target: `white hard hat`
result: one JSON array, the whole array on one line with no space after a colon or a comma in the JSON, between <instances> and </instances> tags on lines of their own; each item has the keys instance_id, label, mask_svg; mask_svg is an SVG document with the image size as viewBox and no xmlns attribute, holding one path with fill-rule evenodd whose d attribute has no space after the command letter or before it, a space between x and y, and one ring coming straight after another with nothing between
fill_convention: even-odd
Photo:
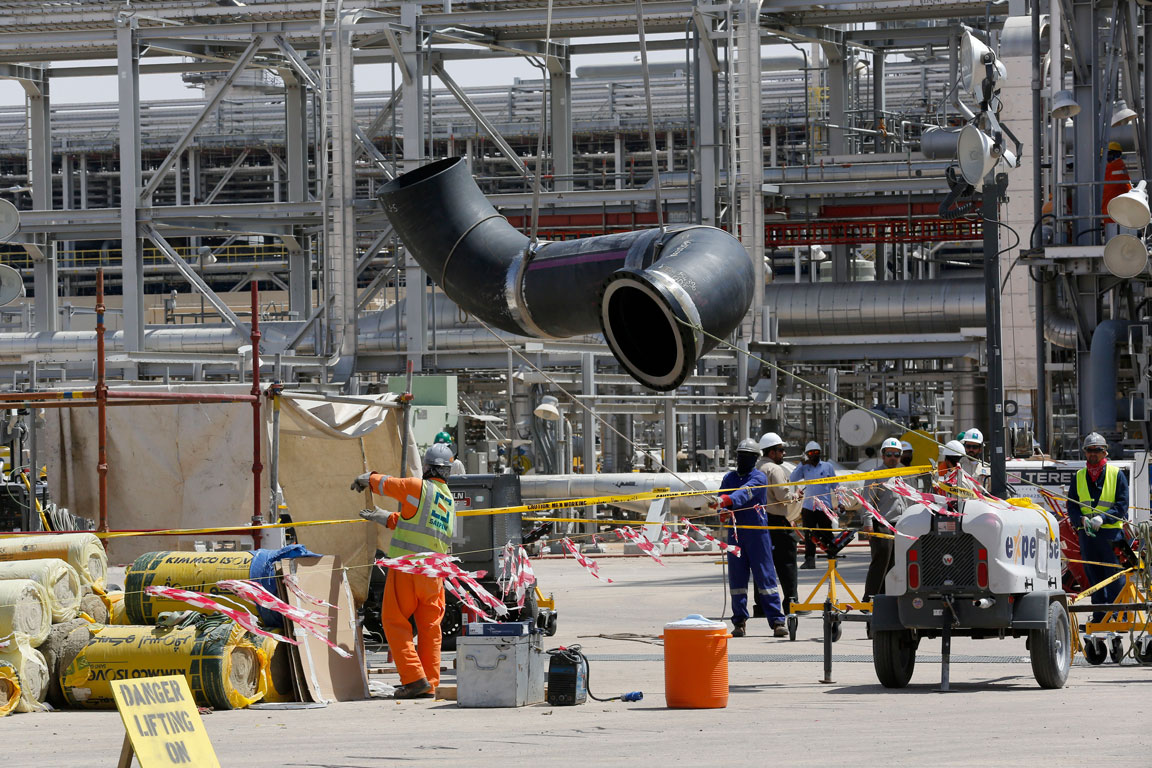
<instances>
[{"instance_id":1,"label":"white hard hat","mask_svg":"<svg viewBox=\"0 0 1152 768\"><path fill-rule=\"evenodd\" d=\"M881 451L889 449L894 449L899 451L903 451L901 441L893 437L891 437L884 440L881 445Z\"/></svg>"},{"instance_id":2,"label":"white hard hat","mask_svg":"<svg viewBox=\"0 0 1152 768\"><path fill-rule=\"evenodd\" d=\"M958 458L967 455L963 446L958 440L952 440L945 444L941 453L943 457L954 457Z\"/></svg>"},{"instance_id":3,"label":"white hard hat","mask_svg":"<svg viewBox=\"0 0 1152 768\"><path fill-rule=\"evenodd\" d=\"M804 453L806 454L812 451L822 451L821 445L815 441L810 441L805 445Z\"/></svg>"},{"instance_id":4,"label":"white hard hat","mask_svg":"<svg viewBox=\"0 0 1152 768\"><path fill-rule=\"evenodd\" d=\"M761 436L759 443L760 450L762 450L777 446L784 447L785 444L783 440L777 433L769 432Z\"/></svg>"},{"instance_id":5,"label":"white hard hat","mask_svg":"<svg viewBox=\"0 0 1152 768\"><path fill-rule=\"evenodd\" d=\"M976 428L970 428L963 436L962 440L965 444L969 442L983 444L984 440L984 436L980 430Z\"/></svg>"},{"instance_id":6,"label":"white hard hat","mask_svg":"<svg viewBox=\"0 0 1152 768\"><path fill-rule=\"evenodd\" d=\"M901 441L901 450L904 452L909 452L914 450L913 446L907 441Z\"/></svg>"},{"instance_id":7,"label":"white hard hat","mask_svg":"<svg viewBox=\"0 0 1152 768\"><path fill-rule=\"evenodd\" d=\"M1081 447L1084 449L1091 447L1100 448L1107 450L1108 446L1106 439L1098 433L1092 432L1086 436Z\"/></svg>"}]
</instances>

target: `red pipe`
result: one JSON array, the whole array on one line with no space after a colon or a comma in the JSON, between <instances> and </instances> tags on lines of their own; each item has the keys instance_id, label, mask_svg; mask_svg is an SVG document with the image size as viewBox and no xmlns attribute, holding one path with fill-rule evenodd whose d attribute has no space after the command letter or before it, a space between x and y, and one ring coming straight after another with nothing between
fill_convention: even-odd
<instances>
[{"instance_id":1,"label":"red pipe","mask_svg":"<svg viewBox=\"0 0 1152 768\"><path fill-rule=\"evenodd\" d=\"M97 348L96 365L97 378L95 390L98 412L98 532L108 532L107 476L108 472L107 455L107 425L106 421L108 393L105 376L104 274L102 268L97 270L96 334Z\"/></svg>"},{"instance_id":2,"label":"red pipe","mask_svg":"<svg viewBox=\"0 0 1152 768\"><path fill-rule=\"evenodd\" d=\"M261 525L265 523L261 508L261 474L262 470L261 457L261 414L260 391L260 365L259 346L261 335L258 325L258 283L254 278L251 282L251 334L252 360L252 379L251 400L253 411L253 462L252 466L253 482L253 498L252 525ZM255 549L260 549L262 536L260 529L252 530Z\"/></svg>"}]
</instances>

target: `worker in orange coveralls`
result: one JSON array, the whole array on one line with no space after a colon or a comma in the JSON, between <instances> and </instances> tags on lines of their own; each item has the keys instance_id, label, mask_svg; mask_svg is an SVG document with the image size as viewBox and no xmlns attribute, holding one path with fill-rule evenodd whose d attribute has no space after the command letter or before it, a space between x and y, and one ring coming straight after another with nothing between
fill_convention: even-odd
<instances>
[{"instance_id":1,"label":"worker in orange coveralls","mask_svg":"<svg viewBox=\"0 0 1152 768\"><path fill-rule=\"evenodd\" d=\"M381 618L388 645L397 666L401 682L394 695L395 699L432 698L440 678L441 644L441 622L445 609L445 593L442 579L390 569L386 582ZM387 555L391 558L430 552L448 553L455 525L454 503L446 483L454 458L449 444L434 444L424 455L423 478L395 478L371 471L354 479L351 489L357 491L370 490L397 500L401 511L363 510L361 516L395 531ZM414 644L410 619L414 619L418 641L418 651Z\"/></svg>"}]
</instances>

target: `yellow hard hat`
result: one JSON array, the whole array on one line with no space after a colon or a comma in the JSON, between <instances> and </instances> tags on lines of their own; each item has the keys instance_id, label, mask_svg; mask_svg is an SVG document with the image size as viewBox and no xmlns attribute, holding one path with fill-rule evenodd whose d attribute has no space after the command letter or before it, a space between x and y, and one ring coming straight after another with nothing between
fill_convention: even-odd
<instances>
[{"instance_id":1,"label":"yellow hard hat","mask_svg":"<svg viewBox=\"0 0 1152 768\"><path fill-rule=\"evenodd\" d=\"M1120 143L1115 141L1108 142L1107 149L1110 151L1115 151L1122 152L1123 149Z\"/></svg>"}]
</instances>

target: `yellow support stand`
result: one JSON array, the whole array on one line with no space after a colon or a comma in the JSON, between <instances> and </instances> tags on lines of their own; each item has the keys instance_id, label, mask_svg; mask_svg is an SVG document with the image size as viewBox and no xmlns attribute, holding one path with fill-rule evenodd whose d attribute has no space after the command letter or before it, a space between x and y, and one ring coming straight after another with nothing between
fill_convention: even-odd
<instances>
[{"instance_id":1,"label":"yellow support stand","mask_svg":"<svg viewBox=\"0 0 1152 768\"><path fill-rule=\"evenodd\" d=\"M822 610L826 602L831 603L834 608L840 611L858 610L863 611L872 611L872 603L860 601L844 579L839 573L837 566L838 559L834 557L828 559L825 573L815 586L804 602L794 603L790 606L790 613L797 613L805 611ZM838 583L851 599L850 601L838 601L837 596L837 587ZM825 599L814 602L818 594L826 584L828 592Z\"/></svg>"}]
</instances>

